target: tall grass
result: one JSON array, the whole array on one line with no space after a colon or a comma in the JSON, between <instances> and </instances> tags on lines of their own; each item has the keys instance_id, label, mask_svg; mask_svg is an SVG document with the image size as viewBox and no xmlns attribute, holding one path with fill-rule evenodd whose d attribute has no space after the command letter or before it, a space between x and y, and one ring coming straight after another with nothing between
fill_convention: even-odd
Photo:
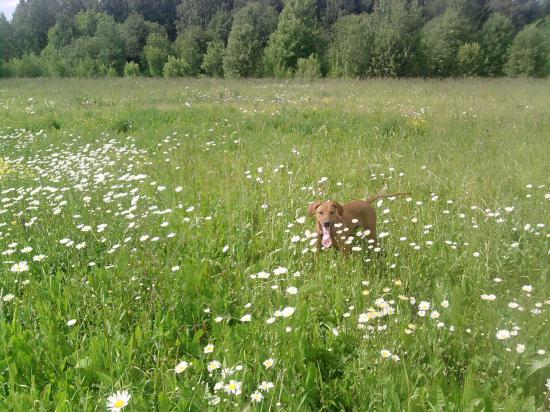
<instances>
[{"instance_id":1,"label":"tall grass","mask_svg":"<svg viewBox=\"0 0 550 412\"><path fill-rule=\"evenodd\" d=\"M0 409L18 411L105 411L108 397L121 389L132 395L125 410L146 411L260 410L449 411L535 411L547 408L550 372L549 289L550 125L550 83L545 80L390 80L305 82L121 79L89 80L34 80L0 81ZM411 199L386 200L377 206L381 250L372 251L358 238L354 242L362 250L345 257L333 251L312 253L313 220L305 218L308 202L320 199L351 200L381 191L410 191Z\"/></svg>"}]
</instances>

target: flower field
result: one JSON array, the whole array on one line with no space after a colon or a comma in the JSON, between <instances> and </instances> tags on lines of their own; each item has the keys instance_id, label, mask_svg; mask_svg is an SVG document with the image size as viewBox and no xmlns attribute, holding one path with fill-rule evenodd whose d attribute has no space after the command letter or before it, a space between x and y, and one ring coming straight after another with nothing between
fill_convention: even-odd
<instances>
[{"instance_id":1,"label":"flower field","mask_svg":"<svg viewBox=\"0 0 550 412\"><path fill-rule=\"evenodd\" d=\"M536 411L549 410L550 379L550 80L390 80L301 82L216 80L105 79L89 80L18 80L0 81L0 411L36 411ZM352 252L348 257L333 250L316 252L315 221L306 215L309 202L328 199L344 202L380 192L411 192L410 196L380 200L374 205L378 215L378 246L351 234Z\"/></svg>"}]
</instances>

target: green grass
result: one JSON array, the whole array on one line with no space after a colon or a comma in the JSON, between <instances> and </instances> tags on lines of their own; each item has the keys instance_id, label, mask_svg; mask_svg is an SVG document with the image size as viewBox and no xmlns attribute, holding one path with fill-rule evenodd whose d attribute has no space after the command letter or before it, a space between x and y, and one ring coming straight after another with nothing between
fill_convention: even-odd
<instances>
[{"instance_id":1,"label":"green grass","mask_svg":"<svg viewBox=\"0 0 550 412\"><path fill-rule=\"evenodd\" d=\"M546 381L550 377L549 278L550 174L550 80L458 80L436 81L391 80L304 82L122 79L104 80L48 80L0 81L0 355L0 411L105 411L109 395L124 389L132 396L125 411L283 410L288 411L535 411L548 409ZM385 200L377 209L382 250L368 253L365 244L355 240L363 250L346 257L332 251L314 254L304 231L314 231L314 221L297 222L311 201L328 198L346 201L379 192L410 191L412 199ZM232 379L243 384L240 396L214 389L215 383ZM250 399L263 380L275 384L258 404ZM234 372L223 379L220 368L209 374L207 364L215 359ZM287 306L296 309L292 316L265 321ZM499 329L517 333L504 341L495 338ZM30 268L17 274L11 267L24 260ZM181 360L192 364L179 375L173 370ZM418 315L420 301L431 303L425 317ZM362 324L358 321L373 311L379 315ZM382 358L384 348L400 358ZM251 276L263 271L271 273L268 279ZM294 296L285 292L291 285L299 290ZM262 363L271 357L275 364L267 369ZM212 354L203 353L209 343L215 346ZM497 296L493 301L482 300L482 294Z\"/></svg>"}]
</instances>

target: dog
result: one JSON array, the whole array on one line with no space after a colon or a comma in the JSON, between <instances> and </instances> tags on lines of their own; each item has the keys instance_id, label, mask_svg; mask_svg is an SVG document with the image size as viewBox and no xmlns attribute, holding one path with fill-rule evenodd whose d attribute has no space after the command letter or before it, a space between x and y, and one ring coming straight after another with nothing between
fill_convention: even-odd
<instances>
[{"instance_id":1,"label":"dog","mask_svg":"<svg viewBox=\"0 0 550 412\"><path fill-rule=\"evenodd\" d=\"M349 252L349 245L348 238L354 235L357 229L364 229L369 243L375 246L377 243L376 220L376 214L374 209L371 204L378 199L399 196L410 195L410 193L393 193L389 194L379 194L370 196L365 200L354 200L348 203L341 204L335 201L313 202L308 207L308 216L316 216L317 246L318 250L325 249L332 247L345 253Z\"/></svg>"}]
</instances>

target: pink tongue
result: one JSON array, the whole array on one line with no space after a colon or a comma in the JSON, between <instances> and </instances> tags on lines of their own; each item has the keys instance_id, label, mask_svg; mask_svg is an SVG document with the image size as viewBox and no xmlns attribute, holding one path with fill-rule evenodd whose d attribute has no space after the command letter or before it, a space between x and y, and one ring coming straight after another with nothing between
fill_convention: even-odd
<instances>
[{"instance_id":1,"label":"pink tongue","mask_svg":"<svg viewBox=\"0 0 550 412\"><path fill-rule=\"evenodd\" d=\"M324 248L328 248L330 247L332 242L331 241L330 231L327 228L323 227L323 231L322 244Z\"/></svg>"}]
</instances>

